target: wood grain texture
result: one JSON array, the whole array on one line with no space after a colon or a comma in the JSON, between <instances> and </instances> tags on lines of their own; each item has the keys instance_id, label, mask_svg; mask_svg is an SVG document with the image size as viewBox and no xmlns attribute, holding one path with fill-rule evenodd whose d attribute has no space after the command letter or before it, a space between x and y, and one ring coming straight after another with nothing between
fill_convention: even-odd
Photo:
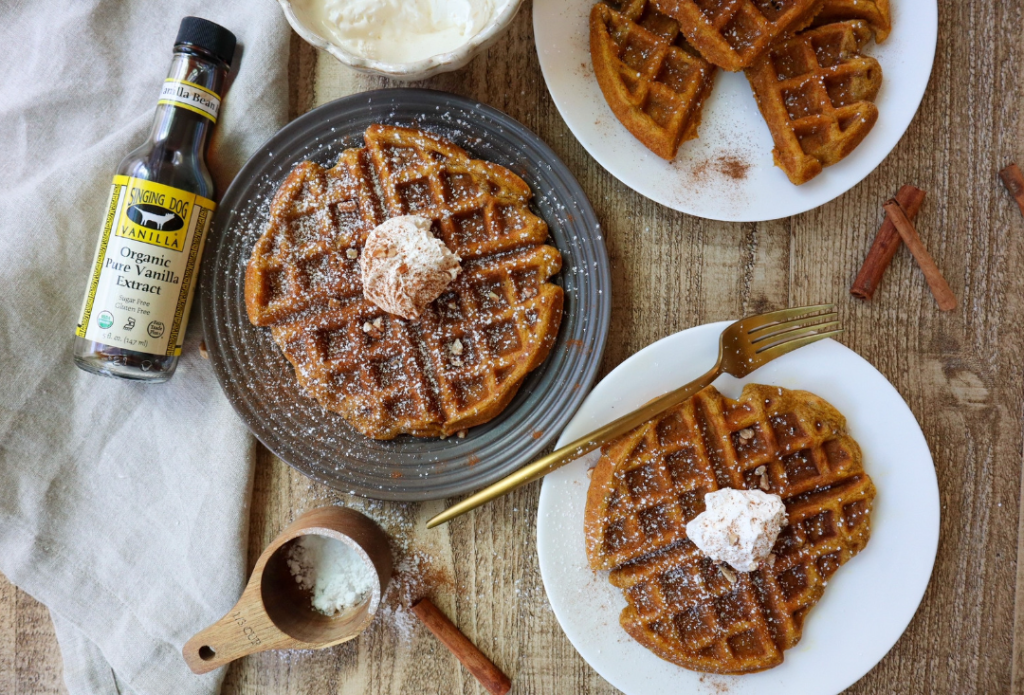
<instances>
[{"instance_id":1,"label":"wood grain texture","mask_svg":"<svg viewBox=\"0 0 1024 695\"><path fill-rule=\"evenodd\" d=\"M497 668L432 602L429 598L425 597L417 600L411 607L412 611L420 620L449 650L491 695L505 695L511 688L511 680Z\"/></svg>"},{"instance_id":2,"label":"wood grain texture","mask_svg":"<svg viewBox=\"0 0 1024 695\"><path fill-rule=\"evenodd\" d=\"M62 678L62 662L53 627L48 610L30 596L8 582L6 578L0 575L0 693L7 695L48 695L66 692Z\"/></svg>"},{"instance_id":3,"label":"wood grain texture","mask_svg":"<svg viewBox=\"0 0 1024 695\"><path fill-rule=\"evenodd\" d=\"M613 321L603 372L658 338L694 325L790 305L836 301L847 332L841 340L877 366L907 400L931 445L938 473L943 516L936 570L921 607L901 641L849 694L1024 693L1024 520L1021 513L1024 403L1024 219L998 179L998 171L1011 161L1024 161L1024 86L1018 72L1024 53L1024 0L940 0L940 38L933 77L919 114L892 155L865 181L837 200L805 215L770 223L738 224L711 222L670 211L633 193L594 162L569 132L546 92L533 45L530 3L526 3L508 35L463 70L416 84L470 96L505 111L541 136L575 173L601 218L612 264ZM407 506L340 496L263 452L257 464L249 548L250 568L266 544L301 512L324 503L345 503L377 517L393 538L396 557L430 556L435 581L429 596L513 682L513 693L603 695L617 692L586 665L562 633L543 593L535 550L536 483L433 532L423 530L424 521L444 508L441 502ZM269 652L246 658L229 668L224 695L484 693L477 683L421 625L404 638L381 622L355 641L321 652ZM924 279L906 249L900 249L870 303L847 294L882 220L881 204L908 182L929 193L914 223L960 302L955 312L938 312ZM0 693L54 692L59 686L60 662L46 610L0 580ZM354 73L296 39L292 45L292 115L349 93L399 84Z\"/></svg>"}]
</instances>

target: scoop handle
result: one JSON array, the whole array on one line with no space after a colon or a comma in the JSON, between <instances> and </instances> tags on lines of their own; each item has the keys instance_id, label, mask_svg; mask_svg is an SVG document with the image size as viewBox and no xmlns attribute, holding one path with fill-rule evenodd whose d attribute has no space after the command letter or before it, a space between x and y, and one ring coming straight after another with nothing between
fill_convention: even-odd
<instances>
[{"instance_id":1,"label":"scoop handle","mask_svg":"<svg viewBox=\"0 0 1024 695\"><path fill-rule=\"evenodd\" d=\"M249 586L236 605L223 617L188 640L182 650L185 661L194 673L201 674L211 671L244 656L265 650L285 647L296 642L274 625L267 614L260 599L258 589L251 591Z\"/></svg>"}]
</instances>

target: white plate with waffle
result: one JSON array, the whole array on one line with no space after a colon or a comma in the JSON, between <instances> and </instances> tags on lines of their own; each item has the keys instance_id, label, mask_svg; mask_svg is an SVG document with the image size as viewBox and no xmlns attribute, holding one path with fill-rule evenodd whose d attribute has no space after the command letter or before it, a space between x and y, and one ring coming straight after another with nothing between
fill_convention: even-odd
<instances>
[{"instance_id":1,"label":"white plate with waffle","mask_svg":"<svg viewBox=\"0 0 1024 695\"><path fill-rule=\"evenodd\" d=\"M627 695L651 695L671 692L703 694L835 695L857 681L885 656L906 629L927 588L937 549L940 516L937 480L928 446L910 409L886 378L861 357L834 340L825 340L773 361L742 380L725 375L714 384L728 398L736 398L747 382L809 391L827 400L847 418L849 432L863 450L863 465L878 489L871 518L872 538L865 549L836 572L822 598L806 618L801 642L786 652L783 664L762 673L738 676L711 675L690 671L663 660L634 641L619 625L619 614L626 604L621 592L607 581L607 573L590 570L584 540L584 510L590 481L588 471L599 459L595 452L545 477L538 508L538 553L543 582L558 621L577 650L598 673ZM729 323L722 322L688 329L659 341L626 360L595 387L562 434L559 446L700 375L716 359L719 334Z\"/></svg>"},{"instance_id":2,"label":"white plate with waffle","mask_svg":"<svg viewBox=\"0 0 1024 695\"><path fill-rule=\"evenodd\" d=\"M794 186L773 162L771 136L743 73L717 72L712 92L705 104L698 138L683 143L672 162L657 156L632 136L613 114L598 85L591 63L588 22L594 0L534 3L534 28L541 67L551 96L573 134L603 167L633 190L672 209L710 219L729 221L764 221L798 214L825 204L854 187L880 165L901 139L918 109L930 77L936 47L938 19L936 0L892 0L892 32L882 44L869 43L863 51L880 62L884 78L875 102L879 110L878 121L862 143L847 157L804 185Z\"/></svg>"}]
</instances>

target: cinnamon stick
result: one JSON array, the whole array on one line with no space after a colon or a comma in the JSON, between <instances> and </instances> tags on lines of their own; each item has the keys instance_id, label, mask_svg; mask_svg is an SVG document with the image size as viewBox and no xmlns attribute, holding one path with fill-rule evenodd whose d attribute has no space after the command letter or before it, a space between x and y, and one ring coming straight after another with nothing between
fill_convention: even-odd
<instances>
[{"instance_id":1,"label":"cinnamon stick","mask_svg":"<svg viewBox=\"0 0 1024 695\"><path fill-rule=\"evenodd\" d=\"M901 243L901 236L887 215L881 226L874 242L850 290L852 295L861 299L870 300ZM895 196L910 221L915 218L926 196L924 191L911 185L904 185Z\"/></svg>"},{"instance_id":2,"label":"cinnamon stick","mask_svg":"<svg viewBox=\"0 0 1024 695\"><path fill-rule=\"evenodd\" d=\"M893 222L903 241L911 252L922 270L940 309L945 312L955 309L957 305L957 301L951 289L926 249L916 230L907 217L903 209L896 200L890 200L883 206L888 216Z\"/></svg>"},{"instance_id":3,"label":"cinnamon stick","mask_svg":"<svg viewBox=\"0 0 1024 695\"><path fill-rule=\"evenodd\" d=\"M1016 163L1012 163L1000 172L1000 176L1005 186L1017 203L1020 209L1022 214L1024 214L1024 175Z\"/></svg>"},{"instance_id":4,"label":"cinnamon stick","mask_svg":"<svg viewBox=\"0 0 1024 695\"><path fill-rule=\"evenodd\" d=\"M412 610L425 625L458 659L483 686L492 695L505 695L511 688L511 681L427 598L423 598L412 605Z\"/></svg>"}]
</instances>

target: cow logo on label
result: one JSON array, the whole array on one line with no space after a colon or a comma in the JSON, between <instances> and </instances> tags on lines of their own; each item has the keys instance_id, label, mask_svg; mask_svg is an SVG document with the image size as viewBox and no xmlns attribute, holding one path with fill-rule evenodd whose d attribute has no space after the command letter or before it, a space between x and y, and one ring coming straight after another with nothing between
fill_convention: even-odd
<instances>
[{"instance_id":1,"label":"cow logo on label","mask_svg":"<svg viewBox=\"0 0 1024 695\"><path fill-rule=\"evenodd\" d=\"M181 229L184 225L184 220L180 215L159 205L144 203L130 206L127 210L127 215L130 220L139 226L159 231L170 232Z\"/></svg>"}]
</instances>

